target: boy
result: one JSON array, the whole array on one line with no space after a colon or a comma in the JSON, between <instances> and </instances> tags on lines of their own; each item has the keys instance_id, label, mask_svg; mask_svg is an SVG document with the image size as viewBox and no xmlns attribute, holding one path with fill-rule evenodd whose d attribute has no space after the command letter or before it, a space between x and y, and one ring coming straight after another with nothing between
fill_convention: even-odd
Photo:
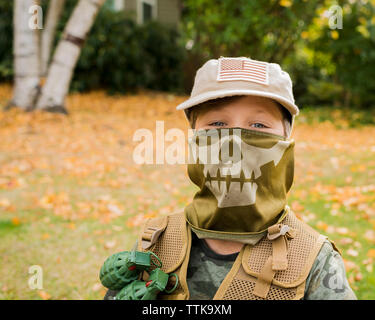
<instances>
[{"instance_id":1,"label":"boy","mask_svg":"<svg viewBox=\"0 0 375 320\"><path fill-rule=\"evenodd\" d=\"M294 163L293 149L295 140L290 139L294 120L299 111L294 102L290 77L277 64L258 61L243 57L235 58L223 58L208 60L197 72L193 89L189 99L176 108L184 110L192 128L197 132L190 141L190 145L216 153L221 160L214 162L196 161L188 165L189 178L200 188L189 205L180 213L148 220L145 224L138 241L137 248L144 251L150 250L157 254L163 263L163 270L168 273L175 272L179 278L178 289L172 294L159 294L160 299L242 299L246 300L261 299L357 299L347 281L343 261L335 246L324 237L295 217L286 203L286 195L293 183ZM232 149L232 158L223 151L226 144ZM110 299L117 293L109 291L105 299ZM240 158L234 159L235 150L240 150ZM210 135L216 130L218 135Z\"/></svg>"}]
</instances>

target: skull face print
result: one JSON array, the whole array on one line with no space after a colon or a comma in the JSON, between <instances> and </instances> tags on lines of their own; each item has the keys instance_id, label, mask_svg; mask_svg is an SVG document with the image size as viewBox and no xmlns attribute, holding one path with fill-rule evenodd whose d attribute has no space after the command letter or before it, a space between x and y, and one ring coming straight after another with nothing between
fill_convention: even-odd
<instances>
[{"instance_id":1,"label":"skull face print","mask_svg":"<svg viewBox=\"0 0 375 320\"><path fill-rule=\"evenodd\" d=\"M195 157L199 162L203 164L203 173L205 180L205 185L212 193L218 202L217 206L221 208L239 206L247 206L255 203L258 186L256 180L262 176L261 167L273 161L274 166L278 165L291 141L279 141L270 148L265 148L247 144L241 137L241 130L234 129L232 134L222 132L221 138L217 135L210 135L211 139L211 143L197 143L197 139L191 139L190 143L194 145L196 152Z\"/></svg>"}]
</instances>

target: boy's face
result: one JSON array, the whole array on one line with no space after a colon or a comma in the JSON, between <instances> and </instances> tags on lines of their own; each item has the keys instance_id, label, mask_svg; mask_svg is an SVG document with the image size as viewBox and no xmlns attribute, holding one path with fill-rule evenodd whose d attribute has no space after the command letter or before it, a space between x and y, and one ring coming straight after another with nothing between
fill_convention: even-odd
<instances>
[{"instance_id":1,"label":"boy's face","mask_svg":"<svg viewBox=\"0 0 375 320\"><path fill-rule=\"evenodd\" d=\"M283 115L276 102L269 98L253 96L246 96L232 102L213 108L204 108L198 112L195 124L195 129L231 128L236 127L261 131L281 135L285 135L283 123Z\"/></svg>"}]
</instances>

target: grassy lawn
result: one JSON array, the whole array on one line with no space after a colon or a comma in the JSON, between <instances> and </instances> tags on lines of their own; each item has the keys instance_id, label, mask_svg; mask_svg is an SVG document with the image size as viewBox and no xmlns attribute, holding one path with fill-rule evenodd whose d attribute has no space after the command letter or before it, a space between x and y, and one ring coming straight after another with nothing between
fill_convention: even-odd
<instances>
[{"instance_id":1,"label":"grassy lawn","mask_svg":"<svg viewBox=\"0 0 375 320\"><path fill-rule=\"evenodd\" d=\"M155 133L155 120L165 120L165 132L170 128L180 128L186 132L187 124L183 112L175 111L175 107L184 97L146 92L127 96L108 96L100 91L87 94L73 94L68 97L67 106L71 114L67 117L54 114L20 112L16 110L0 113L0 299L102 299L105 292L98 279L98 273L103 262L110 254L131 248L136 238L139 227L146 217L170 213L183 208L191 199L197 188L188 180L185 165L135 165L132 156L135 144L132 140L135 130L146 127ZM375 299L375 127L370 123L359 125L361 117L367 118L358 111L353 119L348 113L323 108L301 110L301 116L297 118L293 134L296 141L296 163L295 180L289 198L289 204L298 216L334 241L341 252L345 261L349 281L359 299ZM29 268L35 264L43 268L43 290L29 288ZM2 84L0 88L0 108L11 97L11 87ZM374 113L367 112L370 116L375 121Z\"/></svg>"}]
</instances>

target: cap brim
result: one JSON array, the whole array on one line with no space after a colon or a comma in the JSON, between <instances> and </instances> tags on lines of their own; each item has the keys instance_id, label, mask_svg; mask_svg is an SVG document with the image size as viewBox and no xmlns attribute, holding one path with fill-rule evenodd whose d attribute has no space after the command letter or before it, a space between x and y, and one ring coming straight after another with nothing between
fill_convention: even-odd
<instances>
[{"instance_id":1,"label":"cap brim","mask_svg":"<svg viewBox=\"0 0 375 320\"><path fill-rule=\"evenodd\" d=\"M205 93L189 99L180 104L175 108L178 110L182 110L190 108L199 104L213 99L225 97L229 96L244 95L249 95L265 97L270 98L275 100L285 107L293 116L298 116L299 110L297 106L289 101L283 97L275 94L261 91L251 90L222 90L220 91L214 91Z\"/></svg>"}]
</instances>

